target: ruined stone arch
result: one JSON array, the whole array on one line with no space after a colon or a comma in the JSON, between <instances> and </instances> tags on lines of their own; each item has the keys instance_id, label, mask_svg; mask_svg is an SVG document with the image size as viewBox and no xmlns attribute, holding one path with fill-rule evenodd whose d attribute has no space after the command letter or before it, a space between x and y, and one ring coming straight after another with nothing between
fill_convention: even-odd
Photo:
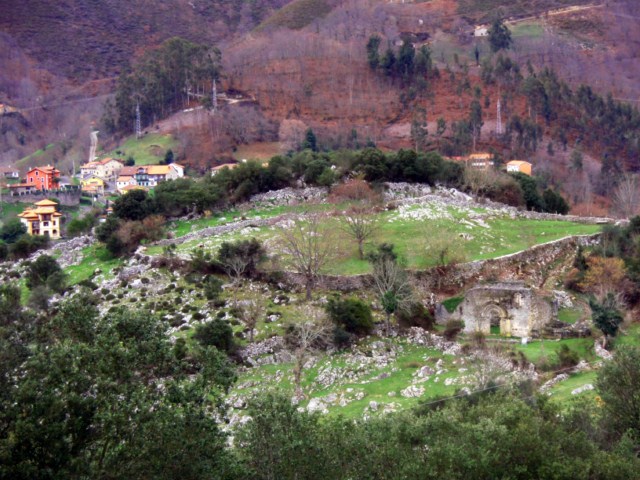
<instances>
[{"instance_id":1,"label":"ruined stone arch","mask_svg":"<svg viewBox=\"0 0 640 480\"><path fill-rule=\"evenodd\" d=\"M500 334L505 335L511 335L511 318L507 312L507 310L500 305L492 302L484 305L481 311L481 318L479 322L478 329L480 331L487 332L491 332L491 326L498 326L500 329Z\"/></svg>"}]
</instances>

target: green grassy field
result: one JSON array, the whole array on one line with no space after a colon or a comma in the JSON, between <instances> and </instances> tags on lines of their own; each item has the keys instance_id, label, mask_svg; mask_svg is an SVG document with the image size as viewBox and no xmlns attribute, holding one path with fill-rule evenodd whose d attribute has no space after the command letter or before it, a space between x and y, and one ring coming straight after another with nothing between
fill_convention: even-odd
<instances>
[{"instance_id":1,"label":"green grassy field","mask_svg":"<svg viewBox=\"0 0 640 480\"><path fill-rule=\"evenodd\" d=\"M523 352L527 359L533 363L538 363L543 357L547 357L551 359L556 357L556 352L560 349L562 345L566 345L572 350L578 353L580 358L590 362L596 359L593 349L593 338L572 338L574 339L554 340L538 340L530 342L526 345L517 344L513 347L518 351Z\"/></svg>"},{"instance_id":2,"label":"green grassy field","mask_svg":"<svg viewBox=\"0 0 640 480\"><path fill-rule=\"evenodd\" d=\"M112 157L126 159L131 155L135 160L135 165L141 165L156 164L164 159L167 150L172 149L176 153L177 141L170 135L148 134L137 140L134 136L129 137L122 145L110 152L101 156L101 158Z\"/></svg>"},{"instance_id":3,"label":"green grassy field","mask_svg":"<svg viewBox=\"0 0 640 480\"><path fill-rule=\"evenodd\" d=\"M118 258L112 258L105 248L101 246L93 245L95 246L87 247L82 251L84 258L79 264L67 267L65 271L69 276L68 280L70 285L74 285L84 280L91 278L97 269L101 269L105 278L109 278L112 269L123 264L123 260Z\"/></svg>"},{"instance_id":4,"label":"green grassy field","mask_svg":"<svg viewBox=\"0 0 640 480\"><path fill-rule=\"evenodd\" d=\"M431 205L417 205L402 211L390 211L378 213L379 230L364 248L370 252L376 245L384 242L393 244L397 253L405 260L408 268L419 269L427 268L437 264L436 252L444 246L449 248L448 254L459 262L493 258L527 249L534 245L573 235L593 234L599 232L600 226L561 221L500 217L491 217L479 220L476 215L486 213L479 209L460 210L452 207L441 208ZM337 247L336 256L324 273L342 275L354 275L370 272L369 262L358 259L357 244L340 228L339 215L324 219L326 230ZM241 216L251 219L273 217L283 213L333 209L340 210L340 206L316 205L308 206L274 207L243 212L231 212L222 216L204 218L189 222L177 222L169 226L177 238L192 231L223 224ZM197 245L204 244L207 249L216 250L223 241L233 241L243 237L254 237L271 244L279 233L272 227L257 227L213 237L188 241L178 246L178 252L188 253ZM155 254L162 251L154 247L151 252Z\"/></svg>"},{"instance_id":5,"label":"green grassy field","mask_svg":"<svg viewBox=\"0 0 640 480\"><path fill-rule=\"evenodd\" d=\"M571 395L572 391L587 384L595 385L595 383L597 376L597 371L588 371L575 374L568 379L555 385L550 389L551 397L554 402L565 403L578 396L583 397L595 398L598 393L594 390L585 391L578 395Z\"/></svg>"},{"instance_id":6,"label":"green grassy field","mask_svg":"<svg viewBox=\"0 0 640 480\"><path fill-rule=\"evenodd\" d=\"M530 38L538 38L542 37L544 33L544 29L542 25L538 22L534 21L529 21L525 22L520 22L516 24L510 26L512 33L512 38L521 38L525 37Z\"/></svg>"}]
</instances>

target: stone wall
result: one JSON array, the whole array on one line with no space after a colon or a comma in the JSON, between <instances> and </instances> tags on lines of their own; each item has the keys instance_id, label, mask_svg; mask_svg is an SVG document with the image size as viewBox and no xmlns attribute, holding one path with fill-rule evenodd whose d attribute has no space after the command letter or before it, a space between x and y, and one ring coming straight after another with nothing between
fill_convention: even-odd
<instances>
[{"instance_id":1,"label":"stone wall","mask_svg":"<svg viewBox=\"0 0 640 480\"><path fill-rule=\"evenodd\" d=\"M63 190L57 191L48 191L40 193L31 193L19 195L3 195L2 200L7 203L34 203L47 198L55 198L59 200L62 205L69 206L79 205L81 193L79 189L77 190L73 190L67 191Z\"/></svg>"},{"instance_id":2,"label":"stone wall","mask_svg":"<svg viewBox=\"0 0 640 480\"><path fill-rule=\"evenodd\" d=\"M410 272L420 287L428 291L459 291L483 282L511 281L526 280L535 286L540 286L546 279L552 265L557 262L575 254L578 247L594 244L600 239L600 233L591 235L572 236L538 245L526 250L496 258L471 262L443 268L434 268ZM371 275L348 276L320 275L316 282L316 286L323 289L347 292L360 290L370 285L372 281ZM281 282L293 290L304 287L304 276L291 272L280 272Z\"/></svg>"}]
</instances>

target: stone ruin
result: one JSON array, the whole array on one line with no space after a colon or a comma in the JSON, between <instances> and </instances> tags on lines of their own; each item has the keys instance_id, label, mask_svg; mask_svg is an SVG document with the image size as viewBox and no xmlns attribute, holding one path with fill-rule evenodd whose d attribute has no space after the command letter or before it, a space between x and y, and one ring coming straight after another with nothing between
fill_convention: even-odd
<instances>
[{"instance_id":1,"label":"stone ruin","mask_svg":"<svg viewBox=\"0 0 640 480\"><path fill-rule=\"evenodd\" d=\"M524 282L509 282L478 286L467 291L463 300L449 318L463 321L465 333L481 332L485 334L491 333L491 327L498 327L500 336L535 337L542 335L544 328L557 322L557 307L554 301L545 298L529 287L525 286Z\"/></svg>"}]
</instances>

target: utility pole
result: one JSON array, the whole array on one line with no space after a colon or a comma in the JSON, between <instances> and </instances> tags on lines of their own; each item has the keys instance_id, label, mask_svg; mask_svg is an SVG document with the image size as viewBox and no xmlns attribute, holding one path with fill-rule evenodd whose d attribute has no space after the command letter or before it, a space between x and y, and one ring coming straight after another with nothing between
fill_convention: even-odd
<instances>
[{"instance_id":1,"label":"utility pole","mask_svg":"<svg viewBox=\"0 0 640 480\"><path fill-rule=\"evenodd\" d=\"M136 111L135 130L136 138L139 138L138 139L142 136L141 127L141 122L140 113L139 102L137 102L136 105Z\"/></svg>"},{"instance_id":2,"label":"utility pole","mask_svg":"<svg viewBox=\"0 0 640 480\"><path fill-rule=\"evenodd\" d=\"M496 130L496 134L500 135L504 133L503 130L501 114L501 101L502 100L498 99L497 104L497 119Z\"/></svg>"}]
</instances>

